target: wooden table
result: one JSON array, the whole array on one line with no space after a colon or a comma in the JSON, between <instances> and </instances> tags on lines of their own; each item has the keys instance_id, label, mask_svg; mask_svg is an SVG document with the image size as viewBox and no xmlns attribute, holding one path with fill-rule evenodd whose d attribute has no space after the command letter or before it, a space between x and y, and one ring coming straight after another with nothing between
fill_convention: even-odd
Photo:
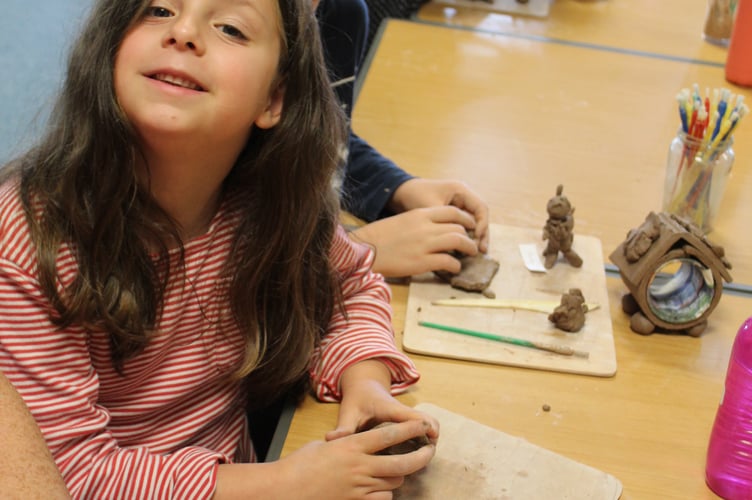
<instances>
[{"instance_id":1,"label":"wooden table","mask_svg":"<svg viewBox=\"0 0 752 500\"><path fill-rule=\"evenodd\" d=\"M559 182L576 207L577 231L601 238L605 259L631 228L640 224L649 210L660 210L666 148L679 126L674 97L678 90L695 82L707 87L727 87L721 67L544 40L447 28L407 21L389 21L361 88L353 122L355 130L396 162L419 176L464 179L490 203L492 222L542 228L546 217L545 204ZM423 379L400 399L408 405L430 402L614 475L624 484L624 499L715 498L703 482L707 441L721 393L730 350L736 330L752 310L750 297L725 293L703 337L656 335L644 337L631 332L619 301L626 288L618 278L607 279L619 371L610 379L466 362L413 355ZM743 123L737 136L737 164L712 240L725 245L737 281L752 283L752 266L745 258L750 240L746 219L752 207L743 194L752 192L752 123ZM281 455L289 453L334 427L338 407L307 400L294 415ZM399 344L404 323L408 285L394 284L393 288L394 326ZM551 406L550 413L540 413L543 403Z\"/></svg>"},{"instance_id":2,"label":"wooden table","mask_svg":"<svg viewBox=\"0 0 752 500\"><path fill-rule=\"evenodd\" d=\"M451 3L433 0L423 6L416 15L418 20L489 32L548 38L589 45L607 46L619 50L661 54L665 56L715 62L721 64L725 63L726 49L705 42L702 37L708 0L552 0L549 16L545 18L525 17L492 12L479 8L454 8Z\"/></svg>"},{"instance_id":3,"label":"wooden table","mask_svg":"<svg viewBox=\"0 0 752 500\"><path fill-rule=\"evenodd\" d=\"M357 133L408 171L423 177L463 179L489 202L493 222L526 227L544 227L546 203L560 182L576 210L576 231L601 238L605 259L625 237L628 230L639 225L650 210L661 210L667 149L680 124L675 98L678 91L697 82L703 89L728 87L722 68L655 57L616 53L609 50L391 20L371 63L354 110L354 127ZM731 274L737 283L752 284L752 261L746 257L752 241L747 222L752 203L752 118L747 117L735 135L736 162L711 240L724 246L734 267ZM732 88L752 103L752 90Z\"/></svg>"},{"instance_id":4,"label":"wooden table","mask_svg":"<svg viewBox=\"0 0 752 500\"><path fill-rule=\"evenodd\" d=\"M716 498L703 482L707 441L720 397L733 335L747 315L752 303L749 299L733 296L724 297L715 312L716 316L705 334L699 338L658 335L645 337L632 333L618 304L623 289L618 279L608 279L609 294L614 325L618 370L614 378L600 378L465 362L411 355L422 375L420 382L399 400L410 406L430 402L613 475L623 483L623 499L693 499L698 500ZM326 431L335 428L338 405L318 403L308 397L295 413L282 452L283 456L313 440L322 439ZM399 343L404 322L407 285L394 285L394 325ZM543 404L551 405L550 413L540 412Z\"/></svg>"}]
</instances>

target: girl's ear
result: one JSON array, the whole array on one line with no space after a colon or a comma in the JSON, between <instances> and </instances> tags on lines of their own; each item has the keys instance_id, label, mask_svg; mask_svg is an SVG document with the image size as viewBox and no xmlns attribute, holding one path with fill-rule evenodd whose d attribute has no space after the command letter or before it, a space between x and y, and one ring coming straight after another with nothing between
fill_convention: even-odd
<instances>
[{"instance_id":1,"label":"girl's ear","mask_svg":"<svg viewBox=\"0 0 752 500\"><path fill-rule=\"evenodd\" d=\"M259 128L266 129L274 127L279 121L282 113L285 90L284 84L279 84L271 94L266 107L259 117L254 122Z\"/></svg>"}]
</instances>

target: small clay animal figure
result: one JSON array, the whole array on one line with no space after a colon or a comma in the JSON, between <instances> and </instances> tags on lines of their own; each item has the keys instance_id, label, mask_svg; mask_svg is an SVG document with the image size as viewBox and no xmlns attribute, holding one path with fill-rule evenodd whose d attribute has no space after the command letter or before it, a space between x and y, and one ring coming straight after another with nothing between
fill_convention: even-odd
<instances>
[{"instance_id":1,"label":"small clay animal figure","mask_svg":"<svg viewBox=\"0 0 752 500\"><path fill-rule=\"evenodd\" d=\"M572 288L568 292L563 294L561 298L561 304L547 317L558 329L569 332L577 332L584 326L587 307L585 303L585 299L580 289L576 288Z\"/></svg>"},{"instance_id":2,"label":"small clay animal figure","mask_svg":"<svg viewBox=\"0 0 752 500\"><path fill-rule=\"evenodd\" d=\"M630 230L627 236L624 247L624 254L628 262L637 262L649 249L653 243L660 235L661 223L656 213L651 212L643 223L638 228Z\"/></svg>"},{"instance_id":3,"label":"small clay animal figure","mask_svg":"<svg viewBox=\"0 0 752 500\"><path fill-rule=\"evenodd\" d=\"M549 216L543 229L543 240L547 240L547 246L543 253L545 268L549 269L553 267L560 251L572 267L581 267L583 262L580 256L572 249L574 220L573 216L574 210L566 196L562 194L563 186L558 184L555 196L550 199L547 204L547 211Z\"/></svg>"}]
</instances>

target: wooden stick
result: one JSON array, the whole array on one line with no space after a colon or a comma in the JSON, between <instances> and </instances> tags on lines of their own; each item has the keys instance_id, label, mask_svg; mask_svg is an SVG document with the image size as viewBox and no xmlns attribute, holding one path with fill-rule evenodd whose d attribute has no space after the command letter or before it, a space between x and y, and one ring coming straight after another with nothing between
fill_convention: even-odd
<instances>
[{"instance_id":1,"label":"wooden stick","mask_svg":"<svg viewBox=\"0 0 752 500\"><path fill-rule=\"evenodd\" d=\"M511 299L443 299L430 302L433 305L442 306L465 307L505 308L508 309L519 309L545 313L552 313L556 307L560 305L560 302L539 300ZM591 311L600 307L595 303L586 303L587 311Z\"/></svg>"}]
</instances>

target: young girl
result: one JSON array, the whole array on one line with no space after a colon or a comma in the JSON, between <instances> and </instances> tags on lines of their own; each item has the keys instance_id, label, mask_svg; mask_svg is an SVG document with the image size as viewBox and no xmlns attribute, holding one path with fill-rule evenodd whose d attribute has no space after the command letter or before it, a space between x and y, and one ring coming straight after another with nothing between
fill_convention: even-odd
<instances>
[{"instance_id":1,"label":"young girl","mask_svg":"<svg viewBox=\"0 0 752 500\"><path fill-rule=\"evenodd\" d=\"M438 437L437 421L400 403L392 397L419 378L412 363L395 348L390 324L389 291L381 278L370 271L372 252L352 244L337 225L337 198L330 185L345 131L325 70L310 0L98 0L71 55L67 76L47 134L36 148L4 169L0 193L0 369L22 396L39 427L73 498L390 498L405 476L426 466L434 452L433 444L402 456L375 456L382 448L426 433L434 443ZM245 404L260 406L296 385L306 375L320 400L341 402L338 425L326 437L277 462L254 465ZM388 427L355 433L379 421L398 422Z\"/></svg>"}]
</instances>

